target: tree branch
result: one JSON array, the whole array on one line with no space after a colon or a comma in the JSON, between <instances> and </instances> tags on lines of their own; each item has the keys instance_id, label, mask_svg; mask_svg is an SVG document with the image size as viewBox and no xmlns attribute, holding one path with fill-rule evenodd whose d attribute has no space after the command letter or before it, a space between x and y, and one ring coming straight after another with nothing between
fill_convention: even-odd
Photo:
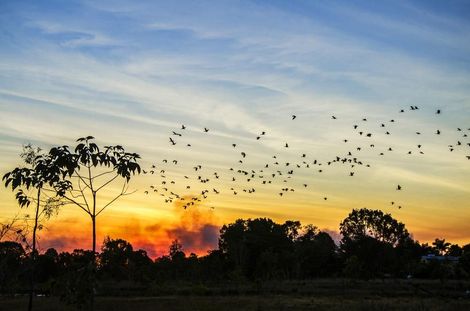
<instances>
[{"instance_id":1,"label":"tree branch","mask_svg":"<svg viewBox=\"0 0 470 311\"><path fill-rule=\"evenodd\" d=\"M78 172L76 169L75 171L74 171L76 175L79 179L83 181L83 182L87 187L91 189L91 181L89 178L90 182L90 185L89 185L86 183L84 178L85 178L87 177L82 177Z\"/></svg>"},{"instance_id":2,"label":"tree branch","mask_svg":"<svg viewBox=\"0 0 470 311\"><path fill-rule=\"evenodd\" d=\"M83 197L86 207L89 213L90 211L91 213L89 205L87 201L86 196L84 193L84 188L83 190L80 183L80 179L78 182L78 184L79 190L81 194L82 198Z\"/></svg>"},{"instance_id":3,"label":"tree branch","mask_svg":"<svg viewBox=\"0 0 470 311\"><path fill-rule=\"evenodd\" d=\"M68 197L64 195L63 197L70 201L71 202L78 206L88 214L92 215L91 214L90 211L88 211L85 207L84 209L83 205L73 199Z\"/></svg>"},{"instance_id":4,"label":"tree branch","mask_svg":"<svg viewBox=\"0 0 470 311\"><path fill-rule=\"evenodd\" d=\"M97 192L104 187L113 181L118 177L120 176L117 173L115 176L106 182L95 190L95 192Z\"/></svg>"},{"instance_id":5,"label":"tree branch","mask_svg":"<svg viewBox=\"0 0 470 311\"><path fill-rule=\"evenodd\" d=\"M121 192L109 202L102 208L96 214L97 217L103 210L114 202L119 198L122 196L129 195L137 191L137 190L130 193L127 193L127 190L129 186L129 184L125 181L122 188Z\"/></svg>"},{"instance_id":6,"label":"tree branch","mask_svg":"<svg viewBox=\"0 0 470 311\"><path fill-rule=\"evenodd\" d=\"M109 174L114 172L115 171L113 168L113 170L101 173L97 175L92 177L92 181L93 180L104 175Z\"/></svg>"}]
</instances>

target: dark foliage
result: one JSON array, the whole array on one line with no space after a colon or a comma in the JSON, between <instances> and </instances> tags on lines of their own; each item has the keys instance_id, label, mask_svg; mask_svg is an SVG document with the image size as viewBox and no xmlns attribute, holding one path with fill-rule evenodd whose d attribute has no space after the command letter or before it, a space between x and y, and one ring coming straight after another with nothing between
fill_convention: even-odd
<instances>
[{"instance_id":1,"label":"dark foliage","mask_svg":"<svg viewBox=\"0 0 470 311\"><path fill-rule=\"evenodd\" d=\"M206 290L203 284L237 284L264 281L298 280L329 277L368 278L382 278L386 277L405 278L468 279L470 275L470 244L462 247L446 243L444 239L436 239L432 246L421 244L411 238L404 226L388 215L369 210L352 212L340 225L344 229L342 242L337 246L329 234L311 225L303 226L298 221L290 221L280 224L265 218L238 220L221 228L218 250L209 251L207 255L199 257L194 254L187 256L178 240L173 241L168 254L152 261L144 250L135 250L126 240L106 238L97 257L96 287L93 287L93 252L82 250L58 253L52 248L38 255L35 277L39 284L39 291L57 296L84 309L89 308L93 290L100 294L122 295L124 290L126 295L164 293L171 286L178 292L178 284L188 283L197 285L195 290L202 293ZM21 245L14 242L1 242L0 247L0 291L5 294L19 292L28 285L24 276L28 268L27 257ZM372 234L367 227L370 223L372 229L379 231L383 228L396 232L394 239L382 238L380 234ZM441 254L441 259L427 262L421 260L422 256L430 253ZM456 254L460 256L458 262L447 260ZM356 221L361 225L354 229Z\"/></svg>"}]
</instances>

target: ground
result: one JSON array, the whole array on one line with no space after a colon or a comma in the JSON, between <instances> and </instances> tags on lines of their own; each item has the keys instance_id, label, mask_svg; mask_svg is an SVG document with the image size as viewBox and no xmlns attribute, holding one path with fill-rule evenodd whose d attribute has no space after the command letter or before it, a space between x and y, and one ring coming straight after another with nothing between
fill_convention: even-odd
<instances>
[{"instance_id":1,"label":"ground","mask_svg":"<svg viewBox=\"0 0 470 311\"><path fill-rule=\"evenodd\" d=\"M354 281L330 279L325 280L259 283L254 286L241 286L228 288L224 286L214 287L181 285L177 287L167 288L164 293L161 286L157 290L163 294L156 296L147 294L141 296L134 292L129 296L123 297L131 292L121 291L121 296L96 296L96 311L120 311L173 310L177 311L196 310L204 311L233 310L259 311L264 310L345 310L349 311L362 310L424 310L428 311L439 310L470 310L470 281L461 281L397 280ZM34 310L49 311L58 311L77 310L55 297L36 297ZM7 310L26 310L27 297L0 297L0 311ZM172 289L175 294L168 294Z\"/></svg>"}]
</instances>

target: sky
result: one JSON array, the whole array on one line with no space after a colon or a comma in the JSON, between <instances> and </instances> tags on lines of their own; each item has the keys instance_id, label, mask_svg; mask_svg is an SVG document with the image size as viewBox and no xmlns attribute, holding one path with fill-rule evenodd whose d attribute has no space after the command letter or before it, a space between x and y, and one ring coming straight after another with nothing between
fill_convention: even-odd
<instances>
[{"instance_id":1,"label":"sky","mask_svg":"<svg viewBox=\"0 0 470 311\"><path fill-rule=\"evenodd\" d=\"M112 205L98 218L98 242L106 236L128 239L136 248L144 248L153 256L165 254L172 239L180 239L186 251L201 254L217 246L218 227L240 218L268 217L280 222L291 219L315 225L336 235L340 221L354 208L382 209L404 223L416 239L425 243L443 237L454 243L470 243L470 152L468 135L470 124L470 5L467 1L93 1L4 1L0 5L0 171L2 175L21 163L19 156L23 144L31 143L46 149L56 145L73 145L78 137L92 135L100 145L118 144L141 155L142 167L148 169L152 165L165 170L165 178L175 181L174 190L182 196L192 196L207 188L212 194L196 206L185 210L178 201L165 204L165 198L148 190L150 185L162 188L160 174L142 175L132 179L130 187L137 191ZM89 247L91 243L91 223L87 215L73 206L66 206L41 230L40 245L43 249L53 246L63 250ZM267 163L275 173L273 156L277 157L284 174L267 185L244 181L230 182L235 173L230 168L259 172ZM10 190L0 187L0 219L9 219L20 211ZM326 165L337 156L347 157L348 152L370 166ZM302 165L287 183L285 162ZM210 184L201 184L194 169L197 164L203 166L200 174L211 179ZM295 189L280 196L283 186ZM373 134L370 138L357 134L359 130ZM255 194L242 191L251 187L257 188ZM170 145L169 137L175 138L176 145ZM111 195L111 191L102 198L104 203ZM323 164L314 168L314 159ZM242 150L247 155L240 164ZM313 165L307 169L302 160ZM183 133L181 138L171 132Z\"/></svg>"}]
</instances>

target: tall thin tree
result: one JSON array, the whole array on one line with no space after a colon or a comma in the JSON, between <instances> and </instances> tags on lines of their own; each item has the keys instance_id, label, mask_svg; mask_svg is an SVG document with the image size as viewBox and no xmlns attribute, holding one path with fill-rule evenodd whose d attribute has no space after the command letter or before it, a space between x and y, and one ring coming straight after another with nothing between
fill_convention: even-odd
<instances>
[{"instance_id":1,"label":"tall thin tree","mask_svg":"<svg viewBox=\"0 0 470 311\"><path fill-rule=\"evenodd\" d=\"M12 191L16 191L15 197L20 207L28 207L33 201L35 208L32 229L32 241L30 245L26 242L27 232L24 228L29 228L27 221L23 228L17 229L15 233L22 238L22 242L26 243L28 248L31 247L30 260L31 265L30 272L30 290L29 295L28 310L32 310L34 293L35 293L35 267L37 259L37 231L42 228L42 221L49 218L54 214L63 203L60 197L55 194L61 193L60 185L67 185L60 181L60 176L50 171L51 166L50 157L40 153L41 148L33 148L30 144L23 147L23 152L21 156L26 166L17 167L4 175L2 179L7 187L11 186Z\"/></svg>"},{"instance_id":2,"label":"tall thin tree","mask_svg":"<svg viewBox=\"0 0 470 311\"><path fill-rule=\"evenodd\" d=\"M121 197L134 193L128 191L129 187L129 183L132 175L140 174L141 170L138 160L141 157L136 153L128 153L121 145L109 146L105 146L101 149L94 141L94 137L89 136L77 139L78 143L72 152L68 146L53 147L48 153L54 160L55 173L60 172L63 178L62 182L67 184L58 189L65 190L58 194L69 202L75 205L89 216L92 224L92 247L93 257L92 261L93 275L96 268L96 229L97 217L103 213L109 206ZM113 193L113 187L117 182L121 182L119 191L114 191L113 196L102 204L98 197L101 192L108 194ZM92 305L93 307L93 293L92 295Z\"/></svg>"}]
</instances>

